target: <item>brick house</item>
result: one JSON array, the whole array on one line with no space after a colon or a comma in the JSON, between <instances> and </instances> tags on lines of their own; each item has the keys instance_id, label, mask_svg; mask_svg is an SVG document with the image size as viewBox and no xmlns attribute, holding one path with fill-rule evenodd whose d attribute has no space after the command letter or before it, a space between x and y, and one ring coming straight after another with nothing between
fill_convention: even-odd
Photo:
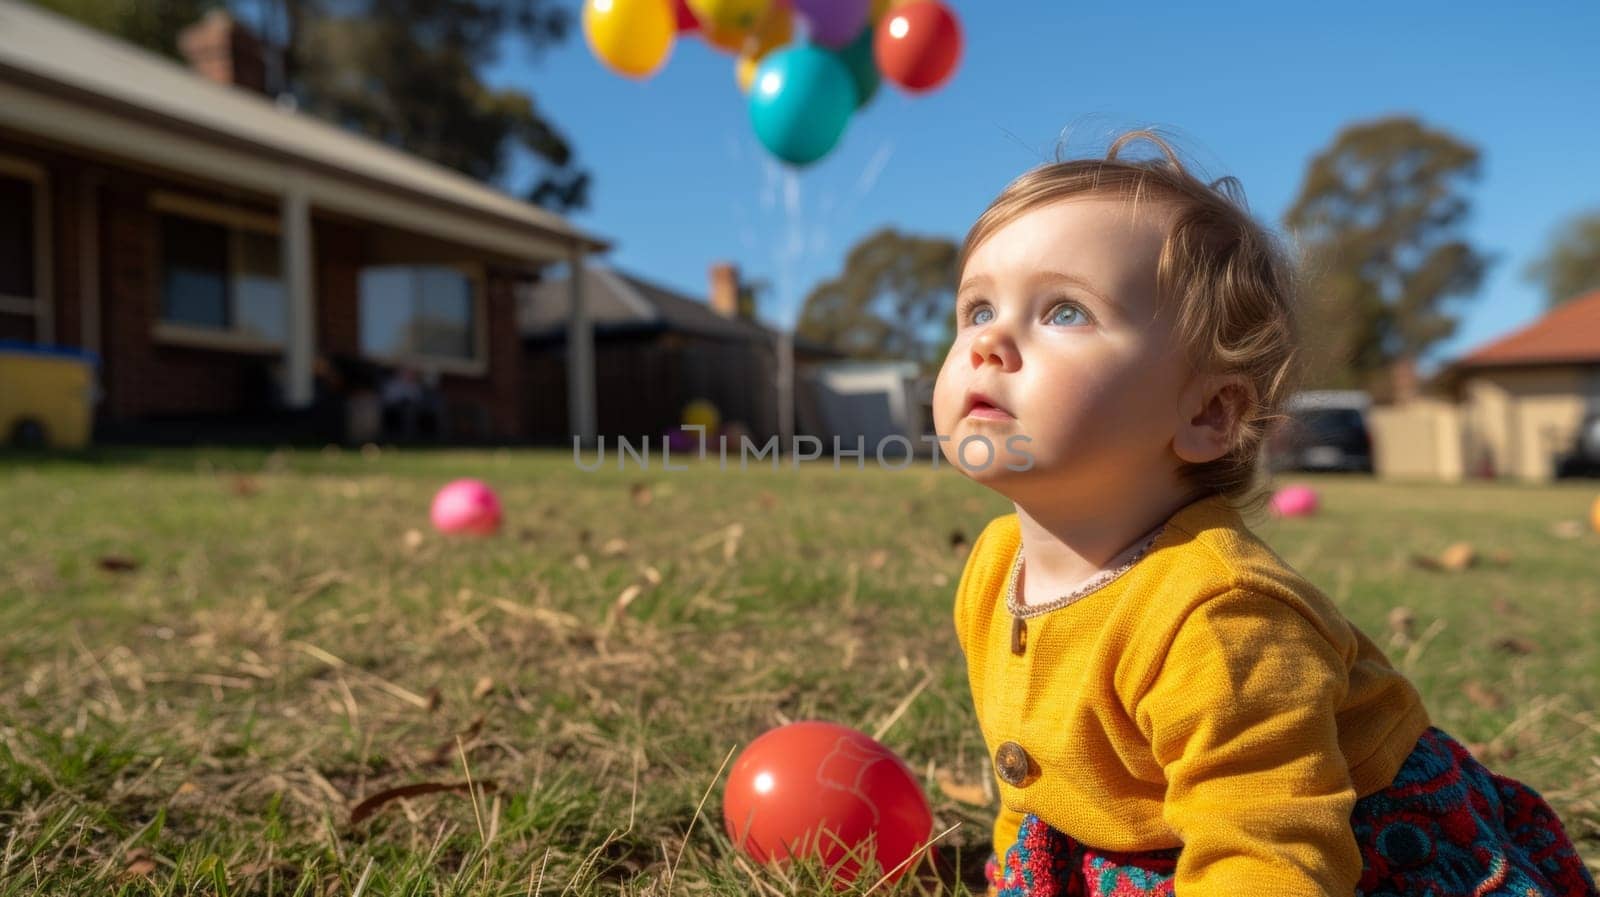
<instances>
[{"instance_id":1,"label":"brick house","mask_svg":"<svg viewBox=\"0 0 1600 897\"><path fill-rule=\"evenodd\" d=\"M551 213L434 164L296 112L266 94L270 67L261 44L224 14L215 12L183 34L190 69L34 7L0 0L0 340L80 347L101 357L97 431L112 438L278 438L299 433L317 406L400 372L420 378L432 402L438 436L454 440L520 440L528 435L521 390L542 386L525 382L514 295L556 265L576 269L607 244ZM553 388L570 389L568 433L594 434L593 374L585 303L577 296L569 305L572 375Z\"/></svg>"}]
</instances>

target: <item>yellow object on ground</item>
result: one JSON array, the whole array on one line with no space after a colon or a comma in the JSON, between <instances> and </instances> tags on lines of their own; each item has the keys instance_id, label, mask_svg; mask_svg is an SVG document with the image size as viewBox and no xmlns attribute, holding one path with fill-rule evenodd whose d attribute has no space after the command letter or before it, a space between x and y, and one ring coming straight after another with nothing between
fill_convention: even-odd
<instances>
[{"instance_id":1,"label":"yellow object on ground","mask_svg":"<svg viewBox=\"0 0 1600 897\"><path fill-rule=\"evenodd\" d=\"M72 349L40 347L17 343L0 344L0 443L28 446L78 449L88 445L91 432L95 359L91 354Z\"/></svg>"},{"instance_id":2,"label":"yellow object on ground","mask_svg":"<svg viewBox=\"0 0 1600 897\"><path fill-rule=\"evenodd\" d=\"M705 399L696 399L687 404L682 415L682 425L687 426L703 426L708 437L716 432L720 423L720 413L714 404Z\"/></svg>"}]
</instances>

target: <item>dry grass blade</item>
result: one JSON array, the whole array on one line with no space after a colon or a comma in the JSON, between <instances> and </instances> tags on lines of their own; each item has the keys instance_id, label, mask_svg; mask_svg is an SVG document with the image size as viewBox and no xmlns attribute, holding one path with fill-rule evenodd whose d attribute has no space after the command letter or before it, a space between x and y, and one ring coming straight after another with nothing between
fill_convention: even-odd
<instances>
[{"instance_id":1,"label":"dry grass blade","mask_svg":"<svg viewBox=\"0 0 1600 897\"><path fill-rule=\"evenodd\" d=\"M377 675L351 666L346 661L315 645L302 641L291 641L290 645L336 669L347 670L358 674L376 687L395 697L421 709L430 710L434 708L435 700L416 693Z\"/></svg>"}]
</instances>

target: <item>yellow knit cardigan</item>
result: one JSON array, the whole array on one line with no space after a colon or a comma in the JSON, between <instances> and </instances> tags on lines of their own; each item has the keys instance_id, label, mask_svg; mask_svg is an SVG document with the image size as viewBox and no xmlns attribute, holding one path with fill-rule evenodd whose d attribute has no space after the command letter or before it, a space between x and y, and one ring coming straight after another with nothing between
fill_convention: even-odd
<instances>
[{"instance_id":1,"label":"yellow knit cardigan","mask_svg":"<svg viewBox=\"0 0 1600 897\"><path fill-rule=\"evenodd\" d=\"M1430 721L1415 689L1325 596L1254 536L1224 499L1210 496L1175 513L1146 555L1119 576L1074 603L1039 613L1021 607L1027 634L1021 655L1013 652L1014 616L1004 596L1021 537L1016 513L993 519L975 542L957 590L953 615L966 660L976 714L991 756L1007 741L1023 749L1036 778L1017 787L996 776L1002 807L995 821L992 844L1002 859L1028 812L1087 846L1124 852L1182 847L1174 881L1178 895L1351 894L1362 864L1349 821L1355 800L1388 786Z\"/></svg>"}]
</instances>

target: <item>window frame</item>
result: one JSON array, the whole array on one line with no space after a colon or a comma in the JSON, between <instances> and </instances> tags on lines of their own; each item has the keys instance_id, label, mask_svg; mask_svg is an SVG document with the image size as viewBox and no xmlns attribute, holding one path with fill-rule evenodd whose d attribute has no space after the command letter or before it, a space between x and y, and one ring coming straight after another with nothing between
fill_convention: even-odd
<instances>
[{"instance_id":1,"label":"window frame","mask_svg":"<svg viewBox=\"0 0 1600 897\"><path fill-rule=\"evenodd\" d=\"M21 157L0 155L0 175L31 182L34 188L33 228L34 232L34 296L16 296L0 293L0 312L34 317L35 342L42 345L52 343L54 339L54 319L52 301L54 292L51 194L49 172L44 166Z\"/></svg>"},{"instance_id":2,"label":"window frame","mask_svg":"<svg viewBox=\"0 0 1600 897\"><path fill-rule=\"evenodd\" d=\"M489 349L487 335L487 279L485 265L480 262L460 262L456 263L367 264L358 269L356 295L358 344L360 339L362 309L361 273L368 268L405 268L409 269L438 268L454 269L462 273L469 283L472 299L472 337L473 357L469 359L412 352L400 353L374 353L361 346L360 353L363 358L392 366L404 366L432 372L478 377L486 376L489 370ZM414 287L412 292L413 314L418 295Z\"/></svg>"},{"instance_id":3,"label":"window frame","mask_svg":"<svg viewBox=\"0 0 1600 897\"><path fill-rule=\"evenodd\" d=\"M239 254L236 249L237 235L243 231L269 235L278 240L281 260L281 221L272 215L242 207L164 191L154 191L149 196L149 209L156 218L153 243L153 269L157 274L152 283L155 310L152 336L160 342L180 346L247 353L277 355L287 351L288 339L269 339L242 333L232 329L219 329L167 320L163 317L165 248L163 230L160 226L160 216L169 215L224 227L228 234L229 255L226 260L230 303L238 301L231 286L239 273ZM285 292L285 311L287 315L288 285L280 262L279 278ZM236 309L229 307L228 312L231 319L237 319Z\"/></svg>"}]
</instances>

